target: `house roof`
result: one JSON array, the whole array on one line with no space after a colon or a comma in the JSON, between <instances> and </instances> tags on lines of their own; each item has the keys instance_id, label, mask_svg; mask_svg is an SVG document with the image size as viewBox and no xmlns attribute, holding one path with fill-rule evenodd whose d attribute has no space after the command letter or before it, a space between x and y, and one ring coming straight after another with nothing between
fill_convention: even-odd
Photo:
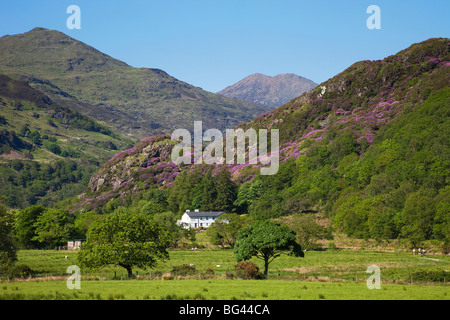
<instances>
[{"instance_id":1,"label":"house roof","mask_svg":"<svg viewBox=\"0 0 450 320\"><path fill-rule=\"evenodd\" d=\"M185 213L190 217L217 217L223 214L225 214L225 212L217 212L205 211L207 212L199 211L186 211Z\"/></svg>"}]
</instances>

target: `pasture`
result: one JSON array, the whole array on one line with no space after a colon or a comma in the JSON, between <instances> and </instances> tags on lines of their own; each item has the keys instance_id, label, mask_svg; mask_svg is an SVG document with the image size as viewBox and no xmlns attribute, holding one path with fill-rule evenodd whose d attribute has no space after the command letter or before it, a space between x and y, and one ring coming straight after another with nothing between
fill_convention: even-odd
<instances>
[{"instance_id":1,"label":"pasture","mask_svg":"<svg viewBox=\"0 0 450 320\"><path fill-rule=\"evenodd\" d=\"M18 252L19 264L28 265L35 273L33 277L20 280L4 280L0 285L0 299L18 299L22 300L43 299L47 300L60 299L105 300L117 299L126 300L140 300L144 299L163 300L167 299L224 300L261 300L326 299L330 300L353 299L450 300L450 288L447 277L450 269L450 257L445 255L427 256L416 256L402 252L384 252L373 250L331 250L306 252L304 259L281 255L270 264L268 277L264 280L243 280L236 277L233 267L236 263L232 250L222 249L174 249L169 251L170 259L151 270L138 269L133 271L137 279L127 280L124 268L109 266L99 270L81 270L81 289L68 290L66 282L68 265L76 265L76 251L36 250L24 250ZM370 275L366 271L371 264L380 267L381 289L368 290L366 281ZM184 264L194 265L197 272L183 276L170 274L173 268ZM257 264L262 270L262 260L252 259Z\"/></svg>"}]
</instances>

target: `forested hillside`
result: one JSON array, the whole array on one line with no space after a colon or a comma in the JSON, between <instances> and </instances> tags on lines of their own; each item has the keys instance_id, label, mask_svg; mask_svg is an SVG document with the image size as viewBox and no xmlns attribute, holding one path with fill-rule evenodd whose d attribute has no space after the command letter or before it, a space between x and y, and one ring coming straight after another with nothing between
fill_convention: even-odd
<instances>
[{"instance_id":1,"label":"forested hillside","mask_svg":"<svg viewBox=\"0 0 450 320\"><path fill-rule=\"evenodd\" d=\"M12 79L5 75L0 75L0 181L1 185L0 196L4 197L4 202L8 207L21 208L38 203L49 206L68 197L77 195L85 188L93 172L119 149L126 148L132 144L131 140L124 138L87 116L56 103L42 92L29 86L26 82Z\"/></svg>"},{"instance_id":2,"label":"forested hillside","mask_svg":"<svg viewBox=\"0 0 450 320\"><path fill-rule=\"evenodd\" d=\"M450 67L449 39L429 39L382 60L358 62L318 87L268 114L262 115L241 128L279 128L281 141L281 161L278 173L271 176L260 176L257 164L210 166L205 165L175 166L168 157L174 144L168 137L161 136L144 140L134 148L119 153L94 175L87 190L79 198L66 203L73 210L81 209L107 213L123 206L135 211L157 208L179 214L186 209L219 210L248 214L255 219L275 218L295 214L313 214L328 217L336 230L358 238L392 239L403 238L415 243L430 239L450 241L449 153Z\"/></svg>"}]
</instances>

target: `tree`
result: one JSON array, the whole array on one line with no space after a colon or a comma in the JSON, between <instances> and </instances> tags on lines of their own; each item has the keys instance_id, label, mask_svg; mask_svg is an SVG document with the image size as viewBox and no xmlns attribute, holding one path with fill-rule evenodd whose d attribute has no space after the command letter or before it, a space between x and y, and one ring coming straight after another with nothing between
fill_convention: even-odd
<instances>
[{"instance_id":1,"label":"tree","mask_svg":"<svg viewBox=\"0 0 450 320\"><path fill-rule=\"evenodd\" d=\"M435 221L433 229L433 233L435 238L444 240L446 245L450 247L450 186L446 186L446 187L440 190L439 195L437 195L435 199L436 205L436 214L434 219Z\"/></svg>"},{"instance_id":2,"label":"tree","mask_svg":"<svg viewBox=\"0 0 450 320\"><path fill-rule=\"evenodd\" d=\"M29 125L26 125L22 126L19 132L19 135L23 137L27 137L30 133L31 131L28 126Z\"/></svg>"},{"instance_id":3,"label":"tree","mask_svg":"<svg viewBox=\"0 0 450 320\"><path fill-rule=\"evenodd\" d=\"M60 155L62 151L60 147L57 143L49 142L51 143L46 143L45 146L47 149L48 150L57 155Z\"/></svg>"},{"instance_id":4,"label":"tree","mask_svg":"<svg viewBox=\"0 0 450 320\"><path fill-rule=\"evenodd\" d=\"M39 132L38 131L34 131L29 134L30 141L31 140L34 144L39 145L43 144L42 143L41 136Z\"/></svg>"},{"instance_id":5,"label":"tree","mask_svg":"<svg viewBox=\"0 0 450 320\"><path fill-rule=\"evenodd\" d=\"M433 190L422 188L415 192L410 194L406 199L404 208L401 216L403 225L401 232L401 236L408 238L414 246L419 245L422 241L430 239L433 231L433 224L435 213L435 204L433 200L434 195Z\"/></svg>"},{"instance_id":6,"label":"tree","mask_svg":"<svg viewBox=\"0 0 450 320\"><path fill-rule=\"evenodd\" d=\"M201 209L205 211L215 211L216 209L217 192L215 179L212 175L211 171L208 171L201 181L201 183L203 186L203 191L201 199Z\"/></svg>"},{"instance_id":7,"label":"tree","mask_svg":"<svg viewBox=\"0 0 450 320\"><path fill-rule=\"evenodd\" d=\"M216 177L216 184L217 196L215 201L215 205L216 209L227 212L231 212L234 207L234 203L236 199L238 189L236 184L231 180L231 175L227 167L225 165L218 173Z\"/></svg>"},{"instance_id":8,"label":"tree","mask_svg":"<svg viewBox=\"0 0 450 320\"><path fill-rule=\"evenodd\" d=\"M7 211L4 205L0 204L0 272L3 273L11 268L13 264L17 259L16 250L13 245L13 238L12 234L13 226L13 215Z\"/></svg>"},{"instance_id":9,"label":"tree","mask_svg":"<svg viewBox=\"0 0 450 320\"><path fill-rule=\"evenodd\" d=\"M262 184L261 180L257 179L256 181L252 182L248 181L244 183L239 187L236 199L233 206L236 206L239 213L248 213L248 209L253 202L253 201L257 199L261 196Z\"/></svg>"},{"instance_id":10,"label":"tree","mask_svg":"<svg viewBox=\"0 0 450 320\"><path fill-rule=\"evenodd\" d=\"M298 214L289 216L285 218L286 223L290 228L296 232L298 241L302 248L309 250L315 249L318 247L317 240L322 239L326 239L330 240L333 239L332 233L330 228L323 227L315 221L313 215L307 214Z\"/></svg>"},{"instance_id":11,"label":"tree","mask_svg":"<svg viewBox=\"0 0 450 320\"><path fill-rule=\"evenodd\" d=\"M183 238L190 240L191 242L195 241L195 230L190 228L186 229L181 226L177 225L177 215L169 211L159 213L155 213L154 216L155 221L168 230L171 238L171 246L176 247L178 242Z\"/></svg>"},{"instance_id":12,"label":"tree","mask_svg":"<svg viewBox=\"0 0 450 320\"><path fill-rule=\"evenodd\" d=\"M31 240L36 240L48 247L52 247L65 244L69 240L73 234L74 230L74 219L75 217L64 210L58 209L47 209L39 216L35 224L35 235Z\"/></svg>"},{"instance_id":13,"label":"tree","mask_svg":"<svg viewBox=\"0 0 450 320\"><path fill-rule=\"evenodd\" d=\"M126 269L130 279L132 276L132 269L136 267L145 269L154 267L158 261L163 261L169 258L168 252L166 250L170 243L171 239L169 232L157 223L152 217L142 214L134 214L126 212L112 213L106 217L94 222L88 230L86 242L82 245L78 255L78 261L80 265L89 268L99 268L109 265L117 265Z\"/></svg>"},{"instance_id":14,"label":"tree","mask_svg":"<svg viewBox=\"0 0 450 320\"><path fill-rule=\"evenodd\" d=\"M237 238L241 230L249 225L249 220L248 216L244 216L233 213L231 214L226 214L222 215L207 229L207 233L213 244L220 245L224 247L227 245L234 249Z\"/></svg>"},{"instance_id":15,"label":"tree","mask_svg":"<svg viewBox=\"0 0 450 320\"><path fill-rule=\"evenodd\" d=\"M87 231L88 231L91 224L102 217L102 216L94 212L84 212L84 210L81 210L76 216L76 218L74 222L74 230L75 228L76 237L79 238L85 239L86 237Z\"/></svg>"},{"instance_id":16,"label":"tree","mask_svg":"<svg viewBox=\"0 0 450 320\"><path fill-rule=\"evenodd\" d=\"M151 215L164 212L167 210L167 203L166 205L156 202L153 200L152 200L143 205L139 212L147 215Z\"/></svg>"},{"instance_id":17,"label":"tree","mask_svg":"<svg viewBox=\"0 0 450 320\"><path fill-rule=\"evenodd\" d=\"M237 239L234 249L235 257L238 262L248 260L254 256L257 258L264 260L264 275L267 276L269 264L283 253L296 256L294 257L302 257L305 255L300 246L296 241L296 233L287 227L276 222L272 222L268 220L263 221L259 221L242 230Z\"/></svg>"},{"instance_id":18,"label":"tree","mask_svg":"<svg viewBox=\"0 0 450 320\"><path fill-rule=\"evenodd\" d=\"M187 209L191 207L193 200L193 191L196 185L198 185L204 176L201 166L193 168L192 172L188 172L187 170L183 170L176 178L172 187L171 188L169 196L167 200L168 204L168 210L169 210L175 213L183 213Z\"/></svg>"},{"instance_id":19,"label":"tree","mask_svg":"<svg viewBox=\"0 0 450 320\"><path fill-rule=\"evenodd\" d=\"M35 223L39 217L46 209L45 207L38 205L34 205L18 211L15 218L15 223L14 232L15 238L20 245L27 249L35 248L39 246L39 242L36 240L32 240L35 236L35 232L36 228Z\"/></svg>"}]
</instances>

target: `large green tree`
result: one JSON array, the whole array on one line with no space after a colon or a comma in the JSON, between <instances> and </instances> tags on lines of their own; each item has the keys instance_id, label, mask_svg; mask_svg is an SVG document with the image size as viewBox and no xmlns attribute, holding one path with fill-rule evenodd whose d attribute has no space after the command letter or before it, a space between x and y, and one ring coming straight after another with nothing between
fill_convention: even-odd
<instances>
[{"instance_id":1,"label":"large green tree","mask_svg":"<svg viewBox=\"0 0 450 320\"><path fill-rule=\"evenodd\" d=\"M223 166L219 171L216 177L216 185L217 195L215 203L216 210L224 211L230 213L234 208L234 203L236 199L238 188L236 184L232 181L230 172L226 166Z\"/></svg>"},{"instance_id":2,"label":"large green tree","mask_svg":"<svg viewBox=\"0 0 450 320\"><path fill-rule=\"evenodd\" d=\"M15 219L15 226L14 231L15 237L18 243L22 246L27 249L35 248L39 246L39 242L36 240L32 240L35 236L36 225L35 224L39 217L46 209L44 206L34 205L17 211Z\"/></svg>"},{"instance_id":3,"label":"large green tree","mask_svg":"<svg viewBox=\"0 0 450 320\"><path fill-rule=\"evenodd\" d=\"M94 268L92 269L101 268L107 265L117 265L126 269L128 273L128 277L132 277L132 269L136 267L145 269L154 267L158 261L163 261L169 258L166 248L171 244L171 238L169 232L151 217L143 214L133 214L126 212L120 212L111 214L104 218L94 222L88 230L86 242L82 245L78 255L78 261L81 267Z\"/></svg>"},{"instance_id":4,"label":"large green tree","mask_svg":"<svg viewBox=\"0 0 450 320\"><path fill-rule=\"evenodd\" d=\"M13 244L13 238L12 234L13 226L13 215L7 211L4 205L0 204L0 273L3 273L12 267L13 263L17 260L16 250Z\"/></svg>"},{"instance_id":5,"label":"large green tree","mask_svg":"<svg viewBox=\"0 0 450 320\"><path fill-rule=\"evenodd\" d=\"M435 203L433 200L433 190L429 190L422 188L415 193L411 193L406 199L405 204L402 214L402 220L403 224L402 233L403 236L409 238L413 245L419 245L422 241L430 239L432 235L434 218L435 216Z\"/></svg>"},{"instance_id":6,"label":"large green tree","mask_svg":"<svg viewBox=\"0 0 450 320\"><path fill-rule=\"evenodd\" d=\"M75 229L74 224L75 216L69 213L68 211L60 209L47 209L39 216L35 224L35 235L32 240L38 241L47 247L53 247L65 244L74 234Z\"/></svg>"},{"instance_id":7,"label":"large green tree","mask_svg":"<svg viewBox=\"0 0 450 320\"><path fill-rule=\"evenodd\" d=\"M240 186L234 204L238 213L248 213L248 210L254 200L258 199L261 195L262 191L262 183L260 179L257 179L253 182L247 181Z\"/></svg>"},{"instance_id":8,"label":"large green tree","mask_svg":"<svg viewBox=\"0 0 450 320\"><path fill-rule=\"evenodd\" d=\"M304 253L301 248L301 247L296 241L296 233L285 225L267 220L263 220L254 223L241 231L236 241L234 249L235 257L238 262L248 260L254 256L257 258L264 260L264 275L267 276L269 264L282 254L288 254L297 257L304 257Z\"/></svg>"},{"instance_id":9,"label":"large green tree","mask_svg":"<svg viewBox=\"0 0 450 320\"><path fill-rule=\"evenodd\" d=\"M217 194L216 182L213 176L212 175L211 171L208 171L201 181L201 185L203 186L203 192L201 196L201 210L206 211L215 211L217 208L216 204Z\"/></svg>"}]
</instances>

